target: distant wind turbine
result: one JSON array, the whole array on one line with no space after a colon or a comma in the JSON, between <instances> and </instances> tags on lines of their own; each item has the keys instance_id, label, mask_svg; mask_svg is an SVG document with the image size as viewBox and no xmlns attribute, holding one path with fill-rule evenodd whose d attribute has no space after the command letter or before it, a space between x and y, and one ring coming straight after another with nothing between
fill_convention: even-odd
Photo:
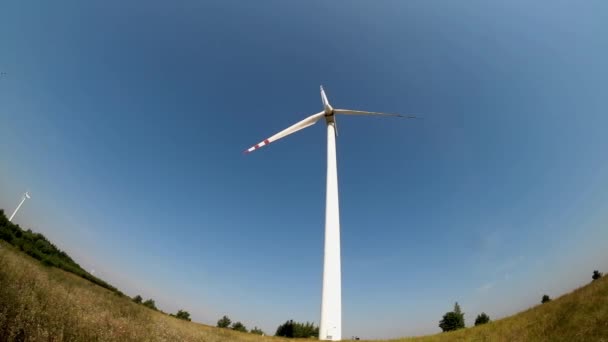
<instances>
[{"instance_id":1,"label":"distant wind turbine","mask_svg":"<svg viewBox=\"0 0 608 342\"><path fill-rule=\"evenodd\" d=\"M248 153L298 131L313 125L323 117L327 125L327 161L325 230L323 278L321 314L319 333L320 340L341 340L341 327L342 323L341 310L341 270L340 247L339 198L338 193L337 170L335 139L337 134L335 114L405 117L401 115L345 109L334 109L329 102L322 86L320 90L324 111L312 115L253 146L244 152ZM409 118L417 118L414 116L405 116Z\"/></svg>"},{"instance_id":2,"label":"distant wind turbine","mask_svg":"<svg viewBox=\"0 0 608 342\"><path fill-rule=\"evenodd\" d=\"M26 199L30 199L31 198L28 192L25 192L23 196L21 201L11 216L10 215L9 221L12 221L13 218L25 201Z\"/></svg>"}]
</instances>

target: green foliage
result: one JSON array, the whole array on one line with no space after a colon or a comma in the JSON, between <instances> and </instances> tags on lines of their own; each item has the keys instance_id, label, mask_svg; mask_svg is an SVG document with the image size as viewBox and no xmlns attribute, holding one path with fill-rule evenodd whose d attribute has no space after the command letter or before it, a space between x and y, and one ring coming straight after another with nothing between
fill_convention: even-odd
<instances>
[{"instance_id":1,"label":"green foliage","mask_svg":"<svg viewBox=\"0 0 608 342\"><path fill-rule=\"evenodd\" d=\"M55 265L52 260L47 257L43 257L42 262L45 266L55 266Z\"/></svg>"},{"instance_id":2,"label":"green foliage","mask_svg":"<svg viewBox=\"0 0 608 342\"><path fill-rule=\"evenodd\" d=\"M314 326L314 324L309 322L303 323L294 322L293 320L289 320L283 324L278 327L275 336L279 336L293 338L308 338L313 337L315 338L319 336L319 328Z\"/></svg>"},{"instance_id":3,"label":"green foliage","mask_svg":"<svg viewBox=\"0 0 608 342\"><path fill-rule=\"evenodd\" d=\"M456 314L461 315L464 317L464 313L462 313L460 305L456 302L455 301L454 311Z\"/></svg>"},{"instance_id":4,"label":"green foliage","mask_svg":"<svg viewBox=\"0 0 608 342\"><path fill-rule=\"evenodd\" d=\"M545 304L544 303L551 301L550 297L549 296L545 294L546 295L543 295L541 302L541 303Z\"/></svg>"},{"instance_id":5,"label":"green foliage","mask_svg":"<svg viewBox=\"0 0 608 342\"><path fill-rule=\"evenodd\" d=\"M461 309L458 303L456 301L454 308L454 310L445 314L442 319L439 323L439 327L445 332L460 329L465 327L464 314Z\"/></svg>"},{"instance_id":6,"label":"green foliage","mask_svg":"<svg viewBox=\"0 0 608 342\"><path fill-rule=\"evenodd\" d=\"M225 315L217 322L217 327L222 328L227 328L230 326L231 322L230 318Z\"/></svg>"},{"instance_id":7,"label":"green foliage","mask_svg":"<svg viewBox=\"0 0 608 342\"><path fill-rule=\"evenodd\" d=\"M143 300L143 298L139 295L135 295L137 296L133 297L133 301L138 304L141 304Z\"/></svg>"},{"instance_id":8,"label":"green foliage","mask_svg":"<svg viewBox=\"0 0 608 342\"><path fill-rule=\"evenodd\" d=\"M254 328L250 330L250 333L258 335L265 335L265 333L260 329L256 326Z\"/></svg>"},{"instance_id":9,"label":"green foliage","mask_svg":"<svg viewBox=\"0 0 608 342\"><path fill-rule=\"evenodd\" d=\"M488 323L490 321L490 317L486 314L483 312L480 314L479 314L475 320L475 326Z\"/></svg>"},{"instance_id":10,"label":"green foliage","mask_svg":"<svg viewBox=\"0 0 608 342\"><path fill-rule=\"evenodd\" d=\"M42 262L45 266L56 267L77 275L92 282L93 283L110 290L120 295L123 295L119 290L100 279L90 274L84 270L72 259L64 252L60 250L41 234L33 232L29 229L25 231L15 224L8 221L2 209L0 209L0 239L9 243L34 258Z\"/></svg>"},{"instance_id":11,"label":"green foliage","mask_svg":"<svg viewBox=\"0 0 608 342\"><path fill-rule=\"evenodd\" d=\"M143 305L154 310L158 310L157 309L155 305L155 301L153 299L149 299L145 301L144 300Z\"/></svg>"},{"instance_id":12,"label":"green foliage","mask_svg":"<svg viewBox=\"0 0 608 342\"><path fill-rule=\"evenodd\" d=\"M188 312L184 310L179 310L175 316L176 318L184 320L191 321L190 315L189 312Z\"/></svg>"},{"instance_id":13,"label":"green foliage","mask_svg":"<svg viewBox=\"0 0 608 342\"><path fill-rule=\"evenodd\" d=\"M240 322L235 322L231 327L231 329L236 331L243 332L247 332L247 328Z\"/></svg>"},{"instance_id":14,"label":"green foliage","mask_svg":"<svg viewBox=\"0 0 608 342\"><path fill-rule=\"evenodd\" d=\"M600 279L603 275L602 273L597 270L594 270L593 273L592 277L593 281Z\"/></svg>"}]
</instances>

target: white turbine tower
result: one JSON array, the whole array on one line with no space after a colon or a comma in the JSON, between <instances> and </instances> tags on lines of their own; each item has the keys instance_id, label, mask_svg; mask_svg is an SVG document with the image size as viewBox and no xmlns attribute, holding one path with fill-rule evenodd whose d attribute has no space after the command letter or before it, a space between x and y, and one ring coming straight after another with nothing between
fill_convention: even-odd
<instances>
[{"instance_id":1,"label":"white turbine tower","mask_svg":"<svg viewBox=\"0 0 608 342\"><path fill-rule=\"evenodd\" d=\"M23 204L24 203L26 199L30 199L31 198L28 192L25 192L20 203L19 204L16 208L12 215L10 216L9 221L12 221L13 218L17 212Z\"/></svg>"},{"instance_id":2,"label":"white turbine tower","mask_svg":"<svg viewBox=\"0 0 608 342\"><path fill-rule=\"evenodd\" d=\"M403 115L343 109L334 109L329 103L322 86L320 87L324 111L312 115L266 139L245 151L246 153L251 152L270 143L315 124L320 118L325 118L327 126L327 168L326 191L326 205L323 280L321 314L319 335L320 340L341 340L341 327L342 323L341 310L341 273L339 205L335 138L337 134L335 114L403 117ZM407 116L407 118L415 118L415 116Z\"/></svg>"}]
</instances>

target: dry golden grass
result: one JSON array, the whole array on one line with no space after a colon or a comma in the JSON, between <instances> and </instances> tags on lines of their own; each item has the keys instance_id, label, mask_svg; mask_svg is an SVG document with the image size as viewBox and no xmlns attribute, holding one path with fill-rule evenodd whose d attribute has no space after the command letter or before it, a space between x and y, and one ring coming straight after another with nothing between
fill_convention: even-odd
<instances>
[{"instance_id":1,"label":"dry golden grass","mask_svg":"<svg viewBox=\"0 0 608 342\"><path fill-rule=\"evenodd\" d=\"M289 339L257 336L180 320L133 303L129 298L120 296L74 275L55 268L45 267L39 262L0 241L0 341L208 341L263 342L294 341ZM429 336L391 340L395 342L400 341L608 341L608 276L555 300L520 313L482 326Z\"/></svg>"},{"instance_id":2,"label":"dry golden grass","mask_svg":"<svg viewBox=\"0 0 608 342\"><path fill-rule=\"evenodd\" d=\"M483 325L451 332L422 337L395 339L389 341L396 342L434 342L457 341L503 341L507 342L524 341L562 341L566 342L585 341L608 342L608 275L546 304L541 304L512 316Z\"/></svg>"},{"instance_id":3,"label":"dry golden grass","mask_svg":"<svg viewBox=\"0 0 608 342\"><path fill-rule=\"evenodd\" d=\"M123 297L74 275L55 268L47 267L7 244L0 242L0 341L205 341L270 342L291 341L283 338L266 337L217 328L177 319L134 303L127 297Z\"/></svg>"}]
</instances>

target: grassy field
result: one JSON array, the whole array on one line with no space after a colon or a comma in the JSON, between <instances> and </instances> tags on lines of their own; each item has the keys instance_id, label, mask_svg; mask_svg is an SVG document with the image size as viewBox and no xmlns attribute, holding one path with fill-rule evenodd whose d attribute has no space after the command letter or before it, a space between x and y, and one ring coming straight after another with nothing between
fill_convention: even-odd
<instances>
[{"instance_id":1,"label":"grassy field","mask_svg":"<svg viewBox=\"0 0 608 342\"><path fill-rule=\"evenodd\" d=\"M254 342L277 341L289 341L289 339L257 336L180 320L136 304L129 299L62 270L46 266L7 244L0 242L0 341L225 341L250 341ZM530 309L519 314L478 327L424 337L398 339L393 341L601 341L608 342L608 276L550 302Z\"/></svg>"},{"instance_id":2,"label":"grassy field","mask_svg":"<svg viewBox=\"0 0 608 342\"><path fill-rule=\"evenodd\" d=\"M608 342L608 276L606 276L547 303L541 304L512 316L483 325L451 332L415 338L407 338L392 340L393 342L410 341L422 342L467 341L562 341L566 342L587 341Z\"/></svg>"},{"instance_id":3,"label":"grassy field","mask_svg":"<svg viewBox=\"0 0 608 342\"><path fill-rule=\"evenodd\" d=\"M119 295L68 272L52 267L46 266L6 243L0 242L0 341L208 341L212 342L227 341L245 342L250 341L262 342L267 341L289 341L289 339L261 336L213 327L177 319L134 303L127 297Z\"/></svg>"}]
</instances>

